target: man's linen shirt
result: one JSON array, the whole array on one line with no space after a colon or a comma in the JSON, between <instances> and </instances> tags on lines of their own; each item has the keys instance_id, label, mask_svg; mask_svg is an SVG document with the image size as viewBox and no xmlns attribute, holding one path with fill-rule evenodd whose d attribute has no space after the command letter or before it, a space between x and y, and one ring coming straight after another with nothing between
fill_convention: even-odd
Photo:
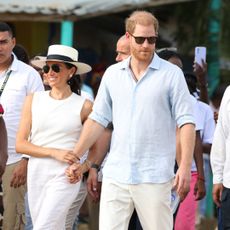
<instances>
[{"instance_id":1,"label":"man's linen shirt","mask_svg":"<svg viewBox=\"0 0 230 230\"><path fill-rule=\"evenodd\" d=\"M176 151L175 142L176 126L180 127L187 123L194 123L193 114L190 96L182 71L176 66L160 58L154 53L154 57L144 74L138 82L134 80L132 72L129 66L130 58L109 67L104 74L95 102L90 118L95 121L106 127L111 120L114 126L110 151L108 158L103 170L103 177L111 178L121 183L133 184L144 183L163 183L168 181L173 178L174 174L173 170L174 166Z\"/></svg>"}]
</instances>

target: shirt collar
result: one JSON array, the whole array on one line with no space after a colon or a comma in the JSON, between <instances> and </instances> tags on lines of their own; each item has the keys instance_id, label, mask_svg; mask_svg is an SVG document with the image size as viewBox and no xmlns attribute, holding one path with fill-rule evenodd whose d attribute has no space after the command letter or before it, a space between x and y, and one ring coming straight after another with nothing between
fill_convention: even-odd
<instances>
[{"instance_id":1,"label":"shirt collar","mask_svg":"<svg viewBox=\"0 0 230 230\"><path fill-rule=\"evenodd\" d=\"M16 71L18 68L18 60L15 54L13 53L12 52L13 60L13 61L9 69L9 70Z\"/></svg>"},{"instance_id":2,"label":"shirt collar","mask_svg":"<svg viewBox=\"0 0 230 230\"><path fill-rule=\"evenodd\" d=\"M160 68L161 58L155 53L154 52L154 56L149 66L149 68L155 69L159 69Z\"/></svg>"}]
</instances>

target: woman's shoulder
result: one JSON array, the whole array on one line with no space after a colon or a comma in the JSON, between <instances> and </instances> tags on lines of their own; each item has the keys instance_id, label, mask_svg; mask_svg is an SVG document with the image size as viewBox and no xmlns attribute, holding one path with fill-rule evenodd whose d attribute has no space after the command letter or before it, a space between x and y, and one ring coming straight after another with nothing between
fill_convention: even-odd
<instances>
[{"instance_id":1,"label":"woman's shoulder","mask_svg":"<svg viewBox=\"0 0 230 230\"><path fill-rule=\"evenodd\" d=\"M43 99L45 99L46 100L49 95L49 91L38 91L33 93L32 92L31 96L33 99L33 101L39 101Z\"/></svg>"}]
</instances>

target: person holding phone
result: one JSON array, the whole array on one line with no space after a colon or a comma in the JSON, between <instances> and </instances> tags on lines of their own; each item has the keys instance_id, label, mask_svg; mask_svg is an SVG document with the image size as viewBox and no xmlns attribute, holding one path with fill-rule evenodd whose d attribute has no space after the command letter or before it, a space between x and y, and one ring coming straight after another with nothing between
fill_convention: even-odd
<instances>
[{"instance_id":1,"label":"person holding phone","mask_svg":"<svg viewBox=\"0 0 230 230\"><path fill-rule=\"evenodd\" d=\"M193 72L195 73L197 80L198 91L200 100L207 104L209 104L208 88L207 77L207 72L206 53L206 47L195 47L195 55L194 59Z\"/></svg>"}]
</instances>

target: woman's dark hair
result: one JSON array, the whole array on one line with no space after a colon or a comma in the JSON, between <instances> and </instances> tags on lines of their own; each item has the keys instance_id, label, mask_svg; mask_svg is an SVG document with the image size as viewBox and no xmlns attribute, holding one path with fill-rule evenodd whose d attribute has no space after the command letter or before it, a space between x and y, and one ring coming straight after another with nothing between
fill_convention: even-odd
<instances>
[{"instance_id":1,"label":"woman's dark hair","mask_svg":"<svg viewBox=\"0 0 230 230\"><path fill-rule=\"evenodd\" d=\"M26 50L22 45L18 44L16 44L13 49L13 52L19 60L27 64L29 64L30 63L29 56Z\"/></svg>"},{"instance_id":2,"label":"woman's dark hair","mask_svg":"<svg viewBox=\"0 0 230 230\"><path fill-rule=\"evenodd\" d=\"M81 95L81 79L79 75L74 74L67 82L69 86L70 84L71 91L79 95ZM65 64L67 67L69 69L73 67L75 67L75 68L77 67L69 63L65 63Z\"/></svg>"},{"instance_id":3,"label":"woman's dark hair","mask_svg":"<svg viewBox=\"0 0 230 230\"><path fill-rule=\"evenodd\" d=\"M175 57L181 60L182 60L181 56L176 52L175 51L164 49L166 50L163 50L159 52L157 52L158 56L163 59L168 61L170 58Z\"/></svg>"},{"instance_id":4,"label":"woman's dark hair","mask_svg":"<svg viewBox=\"0 0 230 230\"><path fill-rule=\"evenodd\" d=\"M193 73L189 72L184 72L184 76L188 87L191 94L195 93L196 91L197 93L197 79L195 75Z\"/></svg>"}]
</instances>

